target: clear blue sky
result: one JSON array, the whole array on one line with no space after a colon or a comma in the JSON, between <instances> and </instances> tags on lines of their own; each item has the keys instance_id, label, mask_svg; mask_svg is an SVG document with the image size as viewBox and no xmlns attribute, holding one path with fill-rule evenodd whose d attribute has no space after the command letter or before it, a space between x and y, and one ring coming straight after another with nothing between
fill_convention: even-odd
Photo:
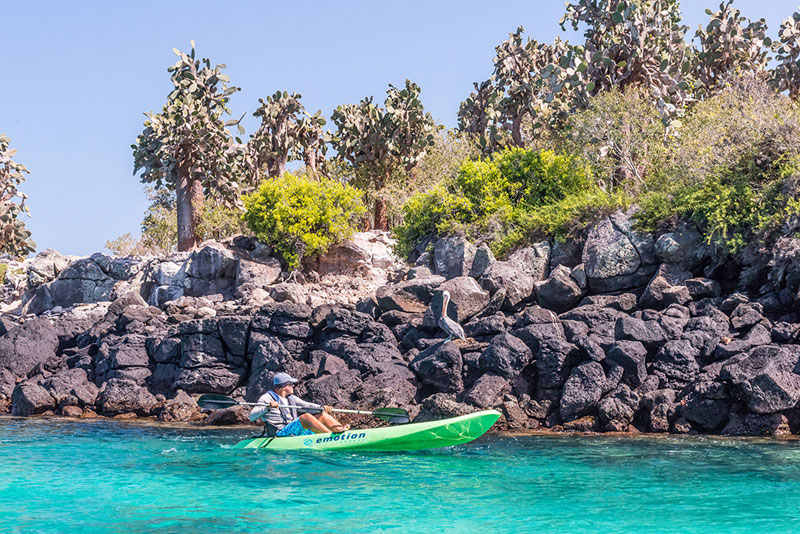
<instances>
[{"instance_id":1,"label":"clear blue sky","mask_svg":"<svg viewBox=\"0 0 800 534\"><path fill-rule=\"evenodd\" d=\"M103 250L105 242L127 232L137 234L146 202L142 184L132 174L131 144L142 130L143 112L160 109L171 87L166 68L176 60L171 48L188 49L191 38L196 41L198 55L226 65L232 83L243 89L232 100L232 112L237 116L256 109L257 99L280 89L301 93L307 110L322 109L327 116L338 104L355 102L367 95L383 96L387 83L400 84L408 77L421 85L423 103L439 122L453 127L459 103L470 91L472 82L488 78L495 46L520 24L539 41L550 41L562 32L557 23L565 6L562 0L508 1L435 0L396 2L361 1L219 2L175 0L166 2L55 1L5 2L2 11L3 26L0 32L4 79L0 87L0 131L7 134L18 151L17 160L32 171L24 186L33 218L27 221L40 251L50 247L63 253L82 254ZM750 18L766 17L772 35L797 4L789 0L736 0L736 5ZM719 1L683 1L684 20L693 28L705 20L704 7L717 7ZM251 116L245 122L248 135L256 126ZM564 36L574 42L580 37L568 31Z\"/></svg>"}]
</instances>

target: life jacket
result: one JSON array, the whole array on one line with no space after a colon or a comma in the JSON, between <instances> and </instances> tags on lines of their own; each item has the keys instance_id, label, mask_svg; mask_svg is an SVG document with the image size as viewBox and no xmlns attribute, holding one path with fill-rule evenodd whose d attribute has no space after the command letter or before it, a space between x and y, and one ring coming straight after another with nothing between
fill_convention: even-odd
<instances>
[{"instance_id":1,"label":"life jacket","mask_svg":"<svg viewBox=\"0 0 800 534\"><path fill-rule=\"evenodd\" d=\"M284 424L284 426L288 424L297 417L296 410L291 408L287 408L281 407L281 398L274 390L270 390L268 393L279 405L278 409ZM287 403L289 398L287 396Z\"/></svg>"}]
</instances>

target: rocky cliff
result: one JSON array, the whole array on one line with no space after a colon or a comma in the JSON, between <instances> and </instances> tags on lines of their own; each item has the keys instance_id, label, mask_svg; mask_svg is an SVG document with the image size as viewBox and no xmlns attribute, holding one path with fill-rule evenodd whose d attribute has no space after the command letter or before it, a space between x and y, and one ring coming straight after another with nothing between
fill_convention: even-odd
<instances>
[{"instance_id":1,"label":"rocky cliff","mask_svg":"<svg viewBox=\"0 0 800 534\"><path fill-rule=\"evenodd\" d=\"M638 234L632 227L629 213L618 212L587 231L585 239L566 243L538 243L497 262L488 249L454 236L437 241L409 267L391 256L386 235L363 233L290 278L267 247L245 237L206 245L191 253L164 258L67 258L49 253L9 268L5 285L6 313L0 320L0 408L19 416L46 413L80 416L156 416L167 421L204 419L192 396L201 393L222 393L253 401L264 392L273 373L282 369L301 379L299 393L320 403L363 408L397 405L423 420L493 407L505 414L500 424L508 429L556 429L604 431L749 434L800 432L797 404L800 400L800 239L784 238L770 250L752 246L735 257L707 245L689 224L661 236ZM446 313L464 326L468 340L446 342L436 323L445 289L453 297ZM214 413L210 422L240 421L243 414L235 409Z\"/></svg>"}]
</instances>

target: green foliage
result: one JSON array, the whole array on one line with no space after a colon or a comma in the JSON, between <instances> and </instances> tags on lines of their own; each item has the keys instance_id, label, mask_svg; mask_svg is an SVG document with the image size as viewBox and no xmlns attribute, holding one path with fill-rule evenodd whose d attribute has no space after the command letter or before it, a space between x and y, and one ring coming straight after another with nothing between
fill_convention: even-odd
<instances>
[{"instance_id":1,"label":"green foliage","mask_svg":"<svg viewBox=\"0 0 800 534\"><path fill-rule=\"evenodd\" d=\"M248 227L243 220L243 212L240 208L233 206L228 206L222 203L215 203L207 207L203 214L202 220L199 226L199 232L204 240L213 239L219 241L238 234L251 235Z\"/></svg>"},{"instance_id":2,"label":"green foliage","mask_svg":"<svg viewBox=\"0 0 800 534\"><path fill-rule=\"evenodd\" d=\"M455 177L409 199L402 208L404 223L395 229L399 253L406 255L419 243L429 237L459 232L475 240L485 240L497 252L502 253L524 243L534 236L571 233L570 224L600 212L600 206L612 203L593 183L590 170L578 157L549 151L535 151L509 147L489 159L464 161ZM598 203L597 211L587 206L593 202Z\"/></svg>"},{"instance_id":3,"label":"green foliage","mask_svg":"<svg viewBox=\"0 0 800 534\"><path fill-rule=\"evenodd\" d=\"M594 169L598 184L603 190L612 191L621 186L631 193L647 188L664 157L664 141L670 130L662 123L658 110L653 106L647 90L638 86L631 86L621 91L614 89L601 93L590 99L587 109L575 113L568 119L565 139L562 146L569 151L581 155Z\"/></svg>"},{"instance_id":4,"label":"green foliage","mask_svg":"<svg viewBox=\"0 0 800 534\"><path fill-rule=\"evenodd\" d=\"M650 232L665 228L678 219L694 220L702 230L707 242L716 244L731 252L736 252L751 241L766 242L788 230L787 222L800 215L798 183L800 176L800 151L775 152L762 145L749 152L742 153L734 165L719 165L701 180L674 182L670 187L654 191L640 199L641 212L637 215L639 227Z\"/></svg>"},{"instance_id":5,"label":"green foliage","mask_svg":"<svg viewBox=\"0 0 800 534\"><path fill-rule=\"evenodd\" d=\"M174 192L165 189L145 188L150 202L141 224L141 245L143 250L153 254L160 253L171 253L176 251L178 239L177 228L177 211L176 200Z\"/></svg>"},{"instance_id":6,"label":"green foliage","mask_svg":"<svg viewBox=\"0 0 800 534\"><path fill-rule=\"evenodd\" d=\"M30 214L26 205L27 196L18 190L18 186L24 182L25 174L29 174L28 169L23 165L12 160L17 150L10 148L10 139L4 134L0 134L0 253L6 253L16 257L24 257L35 250L35 244L31 239L31 233L20 218L22 214Z\"/></svg>"},{"instance_id":7,"label":"green foliage","mask_svg":"<svg viewBox=\"0 0 800 534\"><path fill-rule=\"evenodd\" d=\"M550 238L561 240L578 237L587 227L620 208L626 209L631 204L631 198L623 192L608 193L598 187L592 186L584 190L571 194L551 203L546 203L529 210L516 210L506 232L491 248L496 254L503 255L536 239L543 238Z\"/></svg>"},{"instance_id":8,"label":"green foliage","mask_svg":"<svg viewBox=\"0 0 800 534\"><path fill-rule=\"evenodd\" d=\"M459 221L465 223L473 221L473 204L462 195L452 191L444 184L438 184L427 191L418 193L407 200L402 206L403 224L397 226L392 230L397 241L397 250L401 255L406 256L412 251L416 244L433 235L444 235L451 232Z\"/></svg>"},{"instance_id":9,"label":"green foliage","mask_svg":"<svg viewBox=\"0 0 800 534\"><path fill-rule=\"evenodd\" d=\"M8 265L4 264L0 264L0 283L4 282L5 280L5 275L8 269Z\"/></svg>"},{"instance_id":10,"label":"green foliage","mask_svg":"<svg viewBox=\"0 0 800 534\"><path fill-rule=\"evenodd\" d=\"M365 210L360 200L361 192L351 186L326 178L316 180L287 173L281 177L265 180L255 192L243 198L246 209L244 220L257 238L273 246L283 257L290 269L298 267L304 257L323 253L331 246L345 239L351 235Z\"/></svg>"}]
</instances>

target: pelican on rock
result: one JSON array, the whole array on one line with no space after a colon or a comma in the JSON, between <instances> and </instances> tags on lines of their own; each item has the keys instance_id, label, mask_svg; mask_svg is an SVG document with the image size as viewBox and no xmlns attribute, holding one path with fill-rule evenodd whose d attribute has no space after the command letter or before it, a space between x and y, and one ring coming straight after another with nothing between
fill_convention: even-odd
<instances>
[{"instance_id":1,"label":"pelican on rock","mask_svg":"<svg viewBox=\"0 0 800 534\"><path fill-rule=\"evenodd\" d=\"M441 316L438 320L439 327L449 336L445 342L449 342L454 338L465 340L465 334L463 328L458 323L447 316L447 308L450 298L450 294L448 291L444 291L442 295L443 299Z\"/></svg>"}]
</instances>

